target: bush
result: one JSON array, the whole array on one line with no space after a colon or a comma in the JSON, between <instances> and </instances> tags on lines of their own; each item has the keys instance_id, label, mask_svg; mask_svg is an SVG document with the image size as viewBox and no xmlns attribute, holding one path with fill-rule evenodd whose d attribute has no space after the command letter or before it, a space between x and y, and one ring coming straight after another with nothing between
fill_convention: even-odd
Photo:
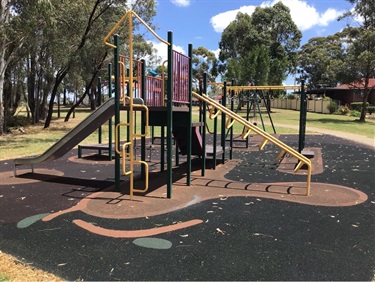
<instances>
[{"instance_id":1,"label":"bush","mask_svg":"<svg viewBox=\"0 0 375 282\"><path fill-rule=\"evenodd\" d=\"M286 97L286 98L291 100L296 99L295 95L293 94L288 94Z\"/></svg>"},{"instance_id":2,"label":"bush","mask_svg":"<svg viewBox=\"0 0 375 282\"><path fill-rule=\"evenodd\" d=\"M360 111L352 110L350 112L350 116L356 117L360 117L361 116L361 112Z\"/></svg>"},{"instance_id":3,"label":"bush","mask_svg":"<svg viewBox=\"0 0 375 282\"><path fill-rule=\"evenodd\" d=\"M367 107L367 110L370 115L372 115L373 112L375 112L375 106L371 105Z\"/></svg>"},{"instance_id":4,"label":"bush","mask_svg":"<svg viewBox=\"0 0 375 282\"><path fill-rule=\"evenodd\" d=\"M329 110L330 114L332 114L336 111L338 107L336 102L332 101L328 104L327 109Z\"/></svg>"},{"instance_id":5,"label":"bush","mask_svg":"<svg viewBox=\"0 0 375 282\"><path fill-rule=\"evenodd\" d=\"M350 111L349 107L345 106L340 106L338 110L338 114L341 115L347 115L351 112Z\"/></svg>"},{"instance_id":6,"label":"bush","mask_svg":"<svg viewBox=\"0 0 375 282\"><path fill-rule=\"evenodd\" d=\"M351 108L352 110L361 112L362 110L362 108L363 102L355 102L351 103ZM369 104L367 101L367 106L368 108Z\"/></svg>"}]
</instances>

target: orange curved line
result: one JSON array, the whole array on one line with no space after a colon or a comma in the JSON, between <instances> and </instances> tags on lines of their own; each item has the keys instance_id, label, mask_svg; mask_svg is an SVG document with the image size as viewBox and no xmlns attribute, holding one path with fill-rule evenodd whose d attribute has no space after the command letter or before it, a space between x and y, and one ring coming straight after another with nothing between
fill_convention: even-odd
<instances>
[{"instance_id":1,"label":"orange curved line","mask_svg":"<svg viewBox=\"0 0 375 282\"><path fill-rule=\"evenodd\" d=\"M73 220L73 223L82 228L92 233L108 237L119 238L135 238L152 236L160 234L178 230L196 225L202 223L203 221L199 219L190 220L185 222L181 222L176 224L160 227L147 229L137 230L116 230L100 227L79 219L75 219L77 220Z\"/></svg>"}]
</instances>

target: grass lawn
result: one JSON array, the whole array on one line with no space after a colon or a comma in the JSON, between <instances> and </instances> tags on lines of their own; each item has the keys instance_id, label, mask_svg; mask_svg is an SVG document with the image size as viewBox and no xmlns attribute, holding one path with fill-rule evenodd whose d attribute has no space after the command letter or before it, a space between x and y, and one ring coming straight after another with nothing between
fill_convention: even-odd
<instances>
[{"instance_id":1,"label":"grass lawn","mask_svg":"<svg viewBox=\"0 0 375 282\"><path fill-rule=\"evenodd\" d=\"M49 128L43 129L43 123L23 127L24 134L16 127L12 128L12 133L0 136L0 160L33 155L41 154L70 130L91 112L86 108L77 108L75 118L71 117L68 122L64 122L64 118L69 108L61 108L61 119L54 118ZM366 123L355 122L357 118L347 116L311 113L307 113L307 125L306 132L309 133L309 128L316 128L339 131L343 133L343 135L347 132L371 138L375 138L375 119L368 118ZM298 134L299 120L299 112L291 110L274 109L271 115L272 120L275 125L276 132L282 134ZM263 108L262 116L265 126L267 132L273 133L269 117ZM96 131L84 140L82 144L93 144L98 142L98 131ZM103 125L102 130L102 135L103 143L108 142L108 125ZM250 122L256 122L261 129L263 124L258 113L255 118L250 118ZM234 123L234 133L241 133L243 128L240 124ZM198 107L194 107L193 114L193 120L198 121ZM207 118L208 127L212 132L213 128L213 121ZM242 110L237 113L246 119L246 111ZM19 111L18 116L25 116L27 112ZM155 128L155 135L159 134L160 128ZM125 136L124 129L121 136ZM136 132L140 132L139 126ZM137 118L138 122L141 119Z\"/></svg>"}]
</instances>

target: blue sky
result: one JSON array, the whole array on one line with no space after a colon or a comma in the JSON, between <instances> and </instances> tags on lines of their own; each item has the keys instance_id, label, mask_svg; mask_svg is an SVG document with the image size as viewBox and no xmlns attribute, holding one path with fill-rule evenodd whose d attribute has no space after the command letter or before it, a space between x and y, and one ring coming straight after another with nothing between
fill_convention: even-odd
<instances>
[{"instance_id":1,"label":"blue sky","mask_svg":"<svg viewBox=\"0 0 375 282\"><path fill-rule=\"evenodd\" d=\"M251 14L257 6L271 6L280 0L270 1L264 1L252 0L253 1L236 0L157 0L157 14L153 22L158 28L155 32L164 39L167 39L167 33L170 29L173 33L173 40L174 48L182 53L187 54L188 44L192 43L194 48L202 46L218 54L219 50L218 43L220 41L222 32L229 23L233 20L239 11L246 13ZM281 0L290 9L292 18L298 27L302 32L303 36L301 46L313 37L333 34L341 30L347 22L346 20L338 22L337 17L353 7L345 0ZM164 59L166 56L166 47L150 36L150 39L157 50L159 55Z\"/></svg>"}]
</instances>

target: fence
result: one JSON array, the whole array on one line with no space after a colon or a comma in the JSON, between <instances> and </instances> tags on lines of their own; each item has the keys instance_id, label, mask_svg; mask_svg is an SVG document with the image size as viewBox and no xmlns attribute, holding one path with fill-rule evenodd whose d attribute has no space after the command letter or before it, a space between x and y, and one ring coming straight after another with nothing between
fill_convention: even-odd
<instances>
[{"instance_id":1,"label":"fence","mask_svg":"<svg viewBox=\"0 0 375 282\"><path fill-rule=\"evenodd\" d=\"M271 102L271 108L287 109L294 110L300 110L300 100L296 99L272 99ZM327 108L330 102L331 101L321 100L308 100L307 107L307 111L311 112L322 113L328 114L329 112L328 108Z\"/></svg>"}]
</instances>

